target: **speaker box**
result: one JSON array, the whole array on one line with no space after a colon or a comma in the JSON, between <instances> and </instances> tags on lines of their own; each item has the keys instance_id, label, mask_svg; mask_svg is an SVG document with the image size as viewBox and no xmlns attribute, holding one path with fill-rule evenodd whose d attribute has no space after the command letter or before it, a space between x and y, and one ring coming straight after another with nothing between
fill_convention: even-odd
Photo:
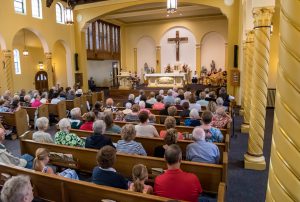
<instances>
[{"instance_id":1,"label":"speaker box","mask_svg":"<svg viewBox=\"0 0 300 202\"><path fill-rule=\"evenodd\" d=\"M237 68L238 66L238 45L234 45L234 68Z\"/></svg>"},{"instance_id":2,"label":"speaker box","mask_svg":"<svg viewBox=\"0 0 300 202\"><path fill-rule=\"evenodd\" d=\"M75 55L74 59L75 57L75 70L78 71L79 71L78 58L78 53L75 53L74 57Z\"/></svg>"}]
</instances>

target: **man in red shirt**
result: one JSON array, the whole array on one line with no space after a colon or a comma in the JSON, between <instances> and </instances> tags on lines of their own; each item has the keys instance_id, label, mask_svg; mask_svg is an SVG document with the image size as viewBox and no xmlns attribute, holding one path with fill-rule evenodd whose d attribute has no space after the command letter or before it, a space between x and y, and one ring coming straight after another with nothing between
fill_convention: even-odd
<instances>
[{"instance_id":1,"label":"man in red shirt","mask_svg":"<svg viewBox=\"0 0 300 202\"><path fill-rule=\"evenodd\" d=\"M154 187L154 191L156 195L169 198L194 202L197 202L200 194L202 191L201 185L196 175L189 173L183 172L180 168L182 157L182 153L180 147L177 145L171 145L166 149L165 154L165 161L166 159L168 169L161 175L156 177Z\"/></svg>"}]
</instances>

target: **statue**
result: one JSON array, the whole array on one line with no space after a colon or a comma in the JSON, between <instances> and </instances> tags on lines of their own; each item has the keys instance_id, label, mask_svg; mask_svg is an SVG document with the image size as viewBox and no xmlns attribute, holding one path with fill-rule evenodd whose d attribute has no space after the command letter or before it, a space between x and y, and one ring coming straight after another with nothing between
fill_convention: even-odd
<instances>
[{"instance_id":1,"label":"statue","mask_svg":"<svg viewBox=\"0 0 300 202\"><path fill-rule=\"evenodd\" d=\"M165 73L171 73L172 72L170 64L168 64L168 66L166 68Z\"/></svg>"},{"instance_id":2,"label":"statue","mask_svg":"<svg viewBox=\"0 0 300 202\"><path fill-rule=\"evenodd\" d=\"M212 62L210 65L211 69L211 73L217 72L216 71L216 67L215 62L213 59Z\"/></svg>"},{"instance_id":3,"label":"statue","mask_svg":"<svg viewBox=\"0 0 300 202\"><path fill-rule=\"evenodd\" d=\"M147 63L145 63L144 66L144 72L145 74L149 74L151 71Z\"/></svg>"}]
</instances>

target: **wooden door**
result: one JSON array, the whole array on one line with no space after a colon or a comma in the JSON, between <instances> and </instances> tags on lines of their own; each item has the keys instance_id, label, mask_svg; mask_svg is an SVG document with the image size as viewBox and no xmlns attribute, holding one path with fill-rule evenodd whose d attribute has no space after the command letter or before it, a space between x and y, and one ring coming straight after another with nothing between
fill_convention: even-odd
<instances>
[{"instance_id":1,"label":"wooden door","mask_svg":"<svg viewBox=\"0 0 300 202\"><path fill-rule=\"evenodd\" d=\"M42 91L46 91L49 90L48 85L48 77L47 72L43 71L39 71L36 75L35 78L35 86L36 90Z\"/></svg>"}]
</instances>

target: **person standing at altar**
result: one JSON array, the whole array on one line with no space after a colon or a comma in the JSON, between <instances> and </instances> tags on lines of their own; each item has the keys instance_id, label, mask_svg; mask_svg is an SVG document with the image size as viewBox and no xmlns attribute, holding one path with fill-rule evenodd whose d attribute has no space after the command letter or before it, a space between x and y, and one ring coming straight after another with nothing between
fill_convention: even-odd
<instances>
[{"instance_id":1,"label":"person standing at altar","mask_svg":"<svg viewBox=\"0 0 300 202\"><path fill-rule=\"evenodd\" d=\"M197 84L198 82L198 78L197 71L194 71L194 74L192 78L192 82L193 84Z\"/></svg>"},{"instance_id":2,"label":"person standing at altar","mask_svg":"<svg viewBox=\"0 0 300 202\"><path fill-rule=\"evenodd\" d=\"M95 84L95 80L94 82L93 77L90 77L89 81L88 79L88 84L89 88L91 91L95 91L96 85Z\"/></svg>"}]
</instances>

